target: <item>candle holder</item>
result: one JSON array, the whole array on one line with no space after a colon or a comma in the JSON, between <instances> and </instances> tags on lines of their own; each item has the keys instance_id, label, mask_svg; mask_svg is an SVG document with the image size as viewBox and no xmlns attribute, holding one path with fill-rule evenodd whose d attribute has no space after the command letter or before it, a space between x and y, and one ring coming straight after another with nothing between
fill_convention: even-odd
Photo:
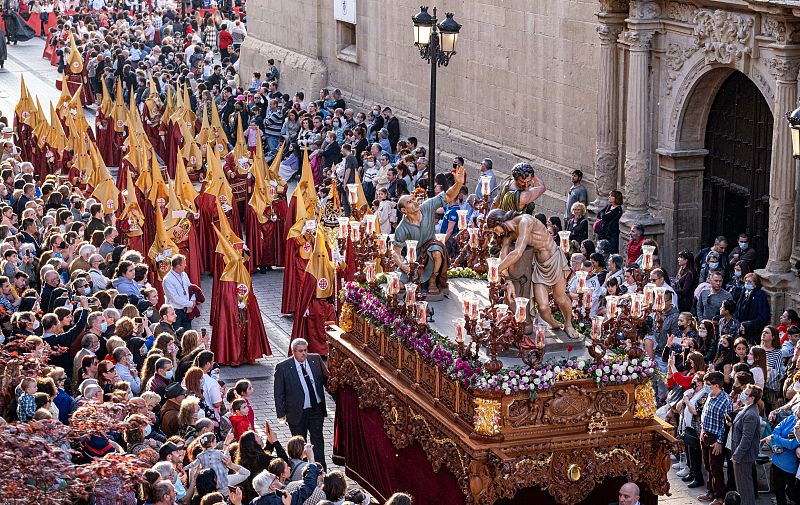
<instances>
[{"instance_id":1,"label":"candle holder","mask_svg":"<svg viewBox=\"0 0 800 505\"><path fill-rule=\"evenodd\" d=\"M489 255L488 240L488 233L481 227L469 226L465 229L461 229L454 238L458 246L459 254L452 262L454 266L469 268L478 273L487 273L487 259Z\"/></svg>"},{"instance_id":2,"label":"candle holder","mask_svg":"<svg viewBox=\"0 0 800 505\"><path fill-rule=\"evenodd\" d=\"M654 287L651 299L652 303L646 303L647 298L644 293L636 293L619 297L611 295L606 297L607 319L597 315L592 320L592 343L588 350L589 354L599 363L608 350L625 345L625 351L629 358L641 358L644 353L642 343L647 334L657 332L659 327L663 322L664 300L666 288Z\"/></svg>"},{"instance_id":3,"label":"candle holder","mask_svg":"<svg viewBox=\"0 0 800 505\"><path fill-rule=\"evenodd\" d=\"M570 242L569 238L571 233L570 231L565 230L558 232L560 248L569 260L570 249L571 250Z\"/></svg>"}]
</instances>

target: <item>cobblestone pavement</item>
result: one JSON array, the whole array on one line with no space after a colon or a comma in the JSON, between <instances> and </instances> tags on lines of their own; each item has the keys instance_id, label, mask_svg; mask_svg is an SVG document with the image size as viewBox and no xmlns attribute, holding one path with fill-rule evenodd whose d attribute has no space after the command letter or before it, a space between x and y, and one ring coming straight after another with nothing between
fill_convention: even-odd
<instances>
[{"instance_id":1,"label":"cobblestone pavement","mask_svg":"<svg viewBox=\"0 0 800 505\"><path fill-rule=\"evenodd\" d=\"M288 425L275 422L275 409L272 397L274 368L279 362L287 357L293 319L280 314L282 282L282 270L275 270L266 273L253 275L253 290L258 300L272 350L272 356L259 360L256 364L237 367L224 367L220 377L231 385L241 378L249 378L253 383L256 392L253 403L258 425L263 428L264 421L270 421L283 442L290 437ZM59 94L54 85L58 75L54 67L41 57L44 43L40 38L8 47L8 58L4 69L0 70L0 111L12 118L14 106L19 97L20 76L24 75L26 84L45 106L49 100L57 101ZM703 493L705 489L691 490L675 475L675 470L670 470L672 495L660 498L658 503L670 505L685 505L701 503L695 498ZM328 417L323 431L327 442L325 450L330 469L337 469L330 462L335 406L328 396ZM193 323L197 330L204 327L210 328L207 303L202 316ZM203 287L208 296L211 292L211 277L203 276ZM757 503L761 505L771 503L770 496L762 493ZM87 110L87 118L91 122L94 114Z\"/></svg>"}]
</instances>

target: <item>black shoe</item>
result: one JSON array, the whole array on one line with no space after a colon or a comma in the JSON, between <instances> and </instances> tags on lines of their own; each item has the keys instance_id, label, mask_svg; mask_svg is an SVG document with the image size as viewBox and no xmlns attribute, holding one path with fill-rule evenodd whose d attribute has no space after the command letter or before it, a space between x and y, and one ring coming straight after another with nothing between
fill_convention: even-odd
<instances>
[{"instance_id":1,"label":"black shoe","mask_svg":"<svg viewBox=\"0 0 800 505\"><path fill-rule=\"evenodd\" d=\"M694 477L690 475L688 475L680 479L684 482L690 482L694 481Z\"/></svg>"},{"instance_id":2,"label":"black shoe","mask_svg":"<svg viewBox=\"0 0 800 505\"><path fill-rule=\"evenodd\" d=\"M688 484L687 487L691 489L700 487L705 485L703 481L697 481L695 480Z\"/></svg>"}]
</instances>

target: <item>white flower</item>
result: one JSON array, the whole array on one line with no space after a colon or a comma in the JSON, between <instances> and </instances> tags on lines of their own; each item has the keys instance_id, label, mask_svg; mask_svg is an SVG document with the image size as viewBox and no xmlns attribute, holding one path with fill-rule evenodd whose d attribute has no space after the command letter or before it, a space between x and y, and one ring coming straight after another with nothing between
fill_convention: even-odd
<instances>
[{"instance_id":1,"label":"white flower","mask_svg":"<svg viewBox=\"0 0 800 505\"><path fill-rule=\"evenodd\" d=\"M517 385L518 383L517 379L516 378L512 378L514 379L511 379L511 384L513 385Z\"/></svg>"},{"instance_id":2,"label":"white flower","mask_svg":"<svg viewBox=\"0 0 800 505\"><path fill-rule=\"evenodd\" d=\"M534 385L535 384L538 385L542 382L541 381L538 377L533 380Z\"/></svg>"},{"instance_id":3,"label":"white flower","mask_svg":"<svg viewBox=\"0 0 800 505\"><path fill-rule=\"evenodd\" d=\"M507 395L511 395L512 391L511 389L505 389L504 392Z\"/></svg>"},{"instance_id":4,"label":"white flower","mask_svg":"<svg viewBox=\"0 0 800 505\"><path fill-rule=\"evenodd\" d=\"M524 383L528 383L530 379L528 379L530 378L526 376L522 378L522 382Z\"/></svg>"},{"instance_id":5,"label":"white flower","mask_svg":"<svg viewBox=\"0 0 800 505\"><path fill-rule=\"evenodd\" d=\"M631 377L631 380L636 380L638 378L638 374L634 372L635 373L632 373L630 377Z\"/></svg>"},{"instance_id":6,"label":"white flower","mask_svg":"<svg viewBox=\"0 0 800 505\"><path fill-rule=\"evenodd\" d=\"M622 375L622 381L627 381L628 379L628 375Z\"/></svg>"},{"instance_id":7,"label":"white flower","mask_svg":"<svg viewBox=\"0 0 800 505\"><path fill-rule=\"evenodd\" d=\"M561 368L560 366L556 366L554 369L554 372L557 374L561 372Z\"/></svg>"},{"instance_id":8,"label":"white flower","mask_svg":"<svg viewBox=\"0 0 800 505\"><path fill-rule=\"evenodd\" d=\"M596 371L596 375L599 377L601 377L603 373L604 372L600 369L597 369Z\"/></svg>"},{"instance_id":9,"label":"white flower","mask_svg":"<svg viewBox=\"0 0 800 505\"><path fill-rule=\"evenodd\" d=\"M638 359L635 358L631 360L631 362L634 366L638 363Z\"/></svg>"},{"instance_id":10,"label":"white flower","mask_svg":"<svg viewBox=\"0 0 800 505\"><path fill-rule=\"evenodd\" d=\"M610 367L608 366L604 366L603 368L603 372L608 373L611 371Z\"/></svg>"},{"instance_id":11,"label":"white flower","mask_svg":"<svg viewBox=\"0 0 800 505\"><path fill-rule=\"evenodd\" d=\"M581 360L582 361L578 361L578 369L584 369L586 365L585 361Z\"/></svg>"},{"instance_id":12,"label":"white flower","mask_svg":"<svg viewBox=\"0 0 800 505\"><path fill-rule=\"evenodd\" d=\"M634 371L634 367L632 366L628 366L627 369L628 372L631 373Z\"/></svg>"}]
</instances>

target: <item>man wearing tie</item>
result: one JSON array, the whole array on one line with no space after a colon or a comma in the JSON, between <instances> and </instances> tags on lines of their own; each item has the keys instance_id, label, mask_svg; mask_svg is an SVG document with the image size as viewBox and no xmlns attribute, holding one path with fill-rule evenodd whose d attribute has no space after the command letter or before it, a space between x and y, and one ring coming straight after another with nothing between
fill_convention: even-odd
<instances>
[{"instance_id":1,"label":"man wearing tie","mask_svg":"<svg viewBox=\"0 0 800 505\"><path fill-rule=\"evenodd\" d=\"M275 371L274 394L276 413L279 420L286 420L293 436L301 435L309 442L309 432L315 460L326 467L324 450L323 429L324 419L327 415L324 388L328 372L319 354L308 354L308 341L300 338L291 342L292 357L278 364Z\"/></svg>"},{"instance_id":2,"label":"man wearing tie","mask_svg":"<svg viewBox=\"0 0 800 505\"><path fill-rule=\"evenodd\" d=\"M195 295L190 294L189 290L191 282L185 271L186 267L186 260L184 256L180 254L176 254L171 261L172 269L167 273L162 282L166 302L174 307L177 318L173 325L176 330L180 328L187 330L191 330L191 319L189 319L189 313L193 310L196 305Z\"/></svg>"}]
</instances>

